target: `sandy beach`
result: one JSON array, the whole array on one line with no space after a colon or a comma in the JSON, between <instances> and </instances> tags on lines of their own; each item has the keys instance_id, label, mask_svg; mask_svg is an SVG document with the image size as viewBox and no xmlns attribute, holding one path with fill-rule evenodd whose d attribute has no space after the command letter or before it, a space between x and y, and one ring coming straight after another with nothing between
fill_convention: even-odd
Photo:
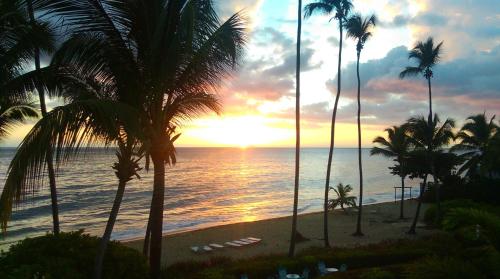
<instances>
[{"instance_id":1,"label":"sandy beach","mask_svg":"<svg viewBox=\"0 0 500 279\"><path fill-rule=\"evenodd\" d=\"M162 263L169 265L179 262L191 260L203 261L215 256L224 256L234 258L247 258L259 255L276 254L283 254L288 252L291 224L291 217L283 217L274 219L225 225L181 233L165 235L162 245L163 253ZM416 236L410 236L406 234L412 220L417 204L416 200L407 200L405 204L405 220L399 220L399 202L389 202L364 206L363 227L364 237L355 237L351 235L355 230L357 213L351 212L347 214L339 210L329 214L330 242L335 247L352 247L369 244L378 243L382 241L426 236L435 232L422 227ZM319 247L323 246L322 223L322 212L300 215L298 219L298 231L309 240L297 244L297 251L310 247ZM256 245L240 248L225 248L208 253L196 254L190 250L191 246L207 245L211 243L223 244L228 241L240 239L246 237L254 237L261 238L262 242ZM126 245L142 251L143 240L122 241ZM426 206L422 205L421 217L425 211Z\"/></svg>"}]
</instances>

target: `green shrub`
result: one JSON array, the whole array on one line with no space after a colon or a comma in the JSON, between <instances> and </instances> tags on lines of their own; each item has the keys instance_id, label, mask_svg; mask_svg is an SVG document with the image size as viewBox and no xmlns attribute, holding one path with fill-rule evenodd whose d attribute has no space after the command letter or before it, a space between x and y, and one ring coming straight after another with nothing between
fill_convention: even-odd
<instances>
[{"instance_id":1,"label":"green shrub","mask_svg":"<svg viewBox=\"0 0 500 279\"><path fill-rule=\"evenodd\" d=\"M483 246L479 247L475 247L464 249L461 254L461 258L462 258L470 262L488 278L500 278L500 253L494 247L490 246Z\"/></svg>"},{"instance_id":2,"label":"green shrub","mask_svg":"<svg viewBox=\"0 0 500 279\"><path fill-rule=\"evenodd\" d=\"M455 208L457 209L450 210L445 217L443 223L443 229L451 232L455 232L458 237L468 241L473 241L476 239L482 242L482 238L484 237L499 249L500 247L500 217L486 211L472 208Z\"/></svg>"},{"instance_id":3,"label":"green shrub","mask_svg":"<svg viewBox=\"0 0 500 279\"><path fill-rule=\"evenodd\" d=\"M395 279L396 277L394 274L388 271L383 270L379 268L374 268L364 273L359 277L362 279Z\"/></svg>"},{"instance_id":4,"label":"green shrub","mask_svg":"<svg viewBox=\"0 0 500 279\"><path fill-rule=\"evenodd\" d=\"M472 279L478 279L487 278L471 264L462 260L454 258L441 258L434 256L431 257L428 257L409 265L404 273L404 278L409 279L461 279L465 278Z\"/></svg>"},{"instance_id":5,"label":"green shrub","mask_svg":"<svg viewBox=\"0 0 500 279\"><path fill-rule=\"evenodd\" d=\"M90 236L79 232L61 233L57 236L52 234L34 238L28 238L10 247L9 251L0 255L0 278L92 278L96 252L99 242L99 238ZM149 274L146 260L138 251L124 246L117 242L109 242L103 265L103 278L147 278Z\"/></svg>"}]
</instances>

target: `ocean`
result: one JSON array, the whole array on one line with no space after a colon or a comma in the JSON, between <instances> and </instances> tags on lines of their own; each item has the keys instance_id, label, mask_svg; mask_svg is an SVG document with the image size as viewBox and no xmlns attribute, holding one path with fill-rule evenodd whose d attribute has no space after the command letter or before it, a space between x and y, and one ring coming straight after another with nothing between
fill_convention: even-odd
<instances>
[{"instance_id":1,"label":"ocean","mask_svg":"<svg viewBox=\"0 0 500 279\"><path fill-rule=\"evenodd\" d=\"M266 219L291 215L294 182L294 148L177 148L177 165L167 167L164 221L164 232L169 233L185 231L225 224ZM111 167L115 159L114 150L95 149L83 156L61 166L57 180L61 230L68 231L83 229L87 234L102 235L112 204L117 186L117 180ZM112 237L119 240L143 237L147 221L152 190L152 170L148 173L143 170L140 179L135 179L128 183ZM47 181L42 189L15 210L6 235L0 237L0 248L5 248L22 238L42 235L51 230L52 224L49 190ZM322 211L328 148L303 148L301 154L299 213ZM390 174L388 167L394 163L391 159L369 155L369 149L363 149L365 194L364 205L394 200L394 186L400 186L400 178ZM331 186L340 182L354 186L354 196L358 194L358 181L357 148L339 148L335 150ZM15 152L14 148L0 148L0 189L3 188L8 165ZM413 196L418 195L418 181L407 180L407 186L413 186ZM332 190L331 196L336 196Z\"/></svg>"}]
</instances>

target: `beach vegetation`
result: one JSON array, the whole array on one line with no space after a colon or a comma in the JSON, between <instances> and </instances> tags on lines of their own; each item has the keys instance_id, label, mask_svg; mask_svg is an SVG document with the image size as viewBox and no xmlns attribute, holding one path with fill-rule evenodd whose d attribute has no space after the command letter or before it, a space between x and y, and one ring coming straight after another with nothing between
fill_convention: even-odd
<instances>
[{"instance_id":1,"label":"beach vegetation","mask_svg":"<svg viewBox=\"0 0 500 279\"><path fill-rule=\"evenodd\" d=\"M98 237L90 236L80 231L71 233L49 234L43 236L25 239L11 246L9 251L0 254L0 278L76 278L92 278L94 271L94 262L98 245L100 241ZM109 243L103 265L103 278L123 278L138 279L149 278L149 271L146 258L137 250L127 247L115 241Z\"/></svg>"},{"instance_id":2,"label":"beach vegetation","mask_svg":"<svg viewBox=\"0 0 500 279\"><path fill-rule=\"evenodd\" d=\"M341 210L342 209L345 213L347 209L346 207L350 207L355 208L357 207L356 198L357 197L351 196L350 195L350 194L353 190L352 186L348 184L346 185L340 183L335 187L331 187L330 190L333 190L337 196L337 198L329 200L329 210L333 210L338 207L340 206Z\"/></svg>"}]
</instances>

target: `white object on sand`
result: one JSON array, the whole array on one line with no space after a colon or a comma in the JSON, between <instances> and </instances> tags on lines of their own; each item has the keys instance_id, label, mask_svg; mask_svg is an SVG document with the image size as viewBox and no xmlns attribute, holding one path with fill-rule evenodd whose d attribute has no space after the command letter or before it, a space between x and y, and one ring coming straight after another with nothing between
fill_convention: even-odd
<instances>
[{"instance_id":1,"label":"white object on sand","mask_svg":"<svg viewBox=\"0 0 500 279\"><path fill-rule=\"evenodd\" d=\"M198 253L200 250L201 249L197 246L194 246L192 247L189 248L195 253Z\"/></svg>"},{"instance_id":2,"label":"white object on sand","mask_svg":"<svg viewBox=\"0 0 500 279\"><path fill-rule=\"evenodd\" d=\"M203 249L204 251L209 252L213 251L213 249L212 248L208 246L204 246Z\"/></svg>"},{"instance_id":3,"label":"white object on sand","mask_svg":"<svg viewBox=\"0 0 500 279\"><path fill-rule=\"evenodd\" d=\"M242 245L232 242L226 242L225 244L232 247L242 247Z\"/></svg>"},{"instance_id":4,"label":"white object on sand","mask_svg":"<svg viewBox=\"0 0 500 279\"><path fill-rule=\"evenodd\" d=\"M224 246L219 244L213 243L211 244L209 244L209 246L214 248L219 249L224 248Z\"/></svg>"}]
</instances>

